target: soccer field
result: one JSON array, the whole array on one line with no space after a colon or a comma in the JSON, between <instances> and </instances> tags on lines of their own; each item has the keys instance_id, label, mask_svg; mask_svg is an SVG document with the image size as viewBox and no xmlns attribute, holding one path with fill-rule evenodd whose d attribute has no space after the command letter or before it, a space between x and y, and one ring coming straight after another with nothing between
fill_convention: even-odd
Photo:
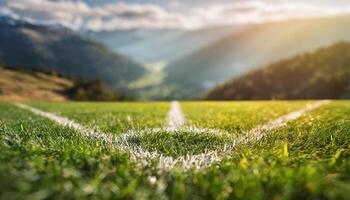
<instances>
[{"instance_id":1,"label":"soccer field","mask_svg":"<svg viewBox=\"0 0 350 200\"><path fill-rule=\"evenodd\" d=\"M250 102L155 102L115 103L79 103L75 102L57 103L34 102L26 103L0 103L0 199L79 199L83 198L102 199L350 199L350 101L252 101Z\"/></svg>"}]
</instances>

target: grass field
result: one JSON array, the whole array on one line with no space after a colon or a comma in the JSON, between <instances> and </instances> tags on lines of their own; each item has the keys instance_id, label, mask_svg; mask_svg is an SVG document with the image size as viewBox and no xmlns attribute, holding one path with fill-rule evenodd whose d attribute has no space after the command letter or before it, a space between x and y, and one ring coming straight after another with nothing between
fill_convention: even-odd
<instances>
[{"instance_id":1,"label":"grass field","mask_svg":"<svg viewBox=\"0 0 350 200\"><path fill-rule=\"evenodd\" d=\"M141 103L53 103L35 102L18 105L4 102L0 104L0 199L148 199L350 199L350 101L333 101L329 102L309 101L263 101L261 102L182 102L178 104L167 102Z\"/></svg>"}]
</instances>

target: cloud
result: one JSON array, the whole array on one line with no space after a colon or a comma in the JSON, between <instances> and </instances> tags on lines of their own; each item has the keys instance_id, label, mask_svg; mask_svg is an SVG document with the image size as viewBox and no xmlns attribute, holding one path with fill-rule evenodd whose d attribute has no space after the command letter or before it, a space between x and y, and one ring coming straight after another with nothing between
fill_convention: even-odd
<instances>
[{"instance_id":1,"label":"cloud","mask_svg":"<svg viewBox=\"0 0 350 200\"><path fill-rule=\"evenodd\" d=\"M120 29L143 28L185 28L185 21L187 20L185 16L176 12L169 12L163 8L159 6L146 4L147 5L133 4L128 4L119 2L119 3L112 4L92 9L93 16L91 20L86 23L86 28L92 30L107 30Z\"/></svg>"},{"instance_id":2,"label":"cloud","mask_svg":"<svg viewBox=\"0 0 350 200\"><path fill-rule=\"evenodd\" d=\"M306 18L324 16L328 16L340 14L350 13L350 4L345 6L337 7L328 6L316 4L309 4L292 2L282 3L267 3L266 1L258 0L250 1L222 4L213 5L207 8L199 8L197 11L198 15L200 15L206 19L207 23L218 24L235 24L258 23L262 23L268 21L275 21L288 19L295 18Z\"/></svg>"},{"instance_id":3,"label":"cloud","mask_svg":"<svg viewBox=\"0 0 350 200\"><path fill-rule=\"evenodd\" d=\"M14 16L29 21L44 24L60 24L76 30L85 29L96 31L119 29L140 28L171 28L180 27L185 24L184 21L186 20L184 16L174 12L170 13L160 6L152 5L130 4L119 2L103 6L99 6L91 7L83 1L58 1L36 0L12 0L6 2L5 6L2 10L2 14Z\"/></svg>"},{"instance_id":4,"label":"cloud","mask_svg":"<svg viewBox=\"0 0 350 200\"><path fill-rule=\"evenodd\" d=\"M75 30L109 31L121 29L146 28L170 28L193 29L208 26L231 24L254 23L259 23L267 21L282 20L290 18L300 18L339 14L350 12L350 6L323 6L319 4L287 3L268 3L262 0L249 0L241 2L211 4L203 7L193 6L182 6L177 3L176 6L163 7L155 4L132 4L124 2L118 2L100 6L91 6L82 1L63 1L35 0L8 0L1 10L2 14L29 21L34 23L47 24L60 24ZM178 9L171 9L176 7Z\"/></svg>"}]
</instances>

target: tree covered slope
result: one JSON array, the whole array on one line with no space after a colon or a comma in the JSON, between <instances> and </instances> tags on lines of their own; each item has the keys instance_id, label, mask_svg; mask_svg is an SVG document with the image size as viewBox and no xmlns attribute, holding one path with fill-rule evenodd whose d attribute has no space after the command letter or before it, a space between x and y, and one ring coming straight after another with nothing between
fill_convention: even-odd
<instances>
[{"instance_id":1,"label":"tree covered slope","mask_svg":"<svg viewBox=\"0 0 350 200\"><path fill-rule=\"evenodd\" d=\"M179 91L184 90L189 91L182 96L186 97L205 90L229 78L236 77L248 71L267 64L291 57L304 52L316 50L321 47L331 45L339 41L350 41L350 16L338 16L336 17L328 17L316 19L294 20L256 25L242 29L242 31L237 32L180 60L175 61L167 66L166 73L167 74L166 81L169 85L176 85Z\"/></svg>"},{"instance_id":2,"label":"tree covered slope","mask_svg":"<svg viewBox=\"0 0 350 200\"><path fill-rule=\"evenodd\" d=\"M295 57L271 64L262 68L250 72L238 78L232 80L213 89L202 98L212 100L245 99L316 99L329 98L333 99L342 98L350 98L350 43L340 42L332 46L320 49L312 53L308 53L296 56Z\"/></svg>"}]
</instances>

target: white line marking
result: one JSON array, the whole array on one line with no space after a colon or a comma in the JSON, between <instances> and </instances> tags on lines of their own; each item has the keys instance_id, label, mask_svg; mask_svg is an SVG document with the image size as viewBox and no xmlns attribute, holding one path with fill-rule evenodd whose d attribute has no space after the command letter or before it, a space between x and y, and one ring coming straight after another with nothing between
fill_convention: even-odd
<instances>
[{"instance_id":1,"label":"white line marking","mask_svg":"<svg viewBox=\"0 0 350 200\"><path fill-rule=\"evenodd\" d=\"M117 145L120 150L128 152L130 154L130 158L135 161L135 163L143 167L149 166L154 160L158 160L157 168L161 171L169 171L177 166L182 167L182 169L186 171L191 169L208 167L215 163L220 162L223 158L232 154L236 145L243 144L260 140L266 133L280 128L286 125L287 123L300 117L305 113L321 106L330 101L319 101L313 104L309 104L304 108L283 116L271 122L253 129L245 132L242 136L232 139L232 142L215 150L205 152L195 155L186 155L175 158L170 156L166 156L158 152L151 152L143 149L139 146L133 144L128 141L130 137L141 137L146 132L155 134L164 131L170 132L181 131L191 132L197 134L207 133L222 134L227 134L227 132L218 130L210 129L182 128L177 128L180 126L170 127L166 129L147 129L139 131L135 130L129 130L127 133L120 136L114 136L105 134L97 130L87 128L69 119L47 112L19 103L15 103L16 106L52 120L59 124L73 128L84 136L94 139ZM182 124L184 121L182 117L181 122L176 124ZM177 105L179 109L181 106Z\"/></svg>"},{"instance_id":2,"label":"white line marking","mask_svg":"<svg viewBox=\"0 0 350 200\"><path fill-rule=\"evenodd\" d=\"M73 129L87 137L104 141L109 141L110 143L110 137L104 134L101 134L99 131L85 127L77 123L72 120L62 117L52 113L43 111L25 104L19 103L14 103L17 107L30 111L35 114L49 119L63 126L65 126Z\"/></svg>"},{"instance_id":3,"label":"white line marking","mask_svg":"<svg viewBox=\"0 0 350 200\"><path fill-rule=\"evenodd\" d=\"M265 134L266 133L271 131L276 130L284 126L289 122L301 117L304 113L308 112L330 102L329 100L322 100L311 104L307 104L305 108L295 111L280 117L271 122L264 125L259 126L247 132L247 136L250 136L247 138L242 140L245 140L249 142L250 138L254 138L256 140L260 140Z\"/></svg>"},{"instance_id":4,"label":"white line marking","mask_svg":"<svg viewBox=\"0 0 350 200\"><path fill-rule=\"evenodd\" d=\"M184 116L181 109L180 105L178 101L172 101L170 110L168 114L168 124L167 128L170 130L175 130L179 128L184 125L185 121Z\"/></svg>"}]
</instances>

